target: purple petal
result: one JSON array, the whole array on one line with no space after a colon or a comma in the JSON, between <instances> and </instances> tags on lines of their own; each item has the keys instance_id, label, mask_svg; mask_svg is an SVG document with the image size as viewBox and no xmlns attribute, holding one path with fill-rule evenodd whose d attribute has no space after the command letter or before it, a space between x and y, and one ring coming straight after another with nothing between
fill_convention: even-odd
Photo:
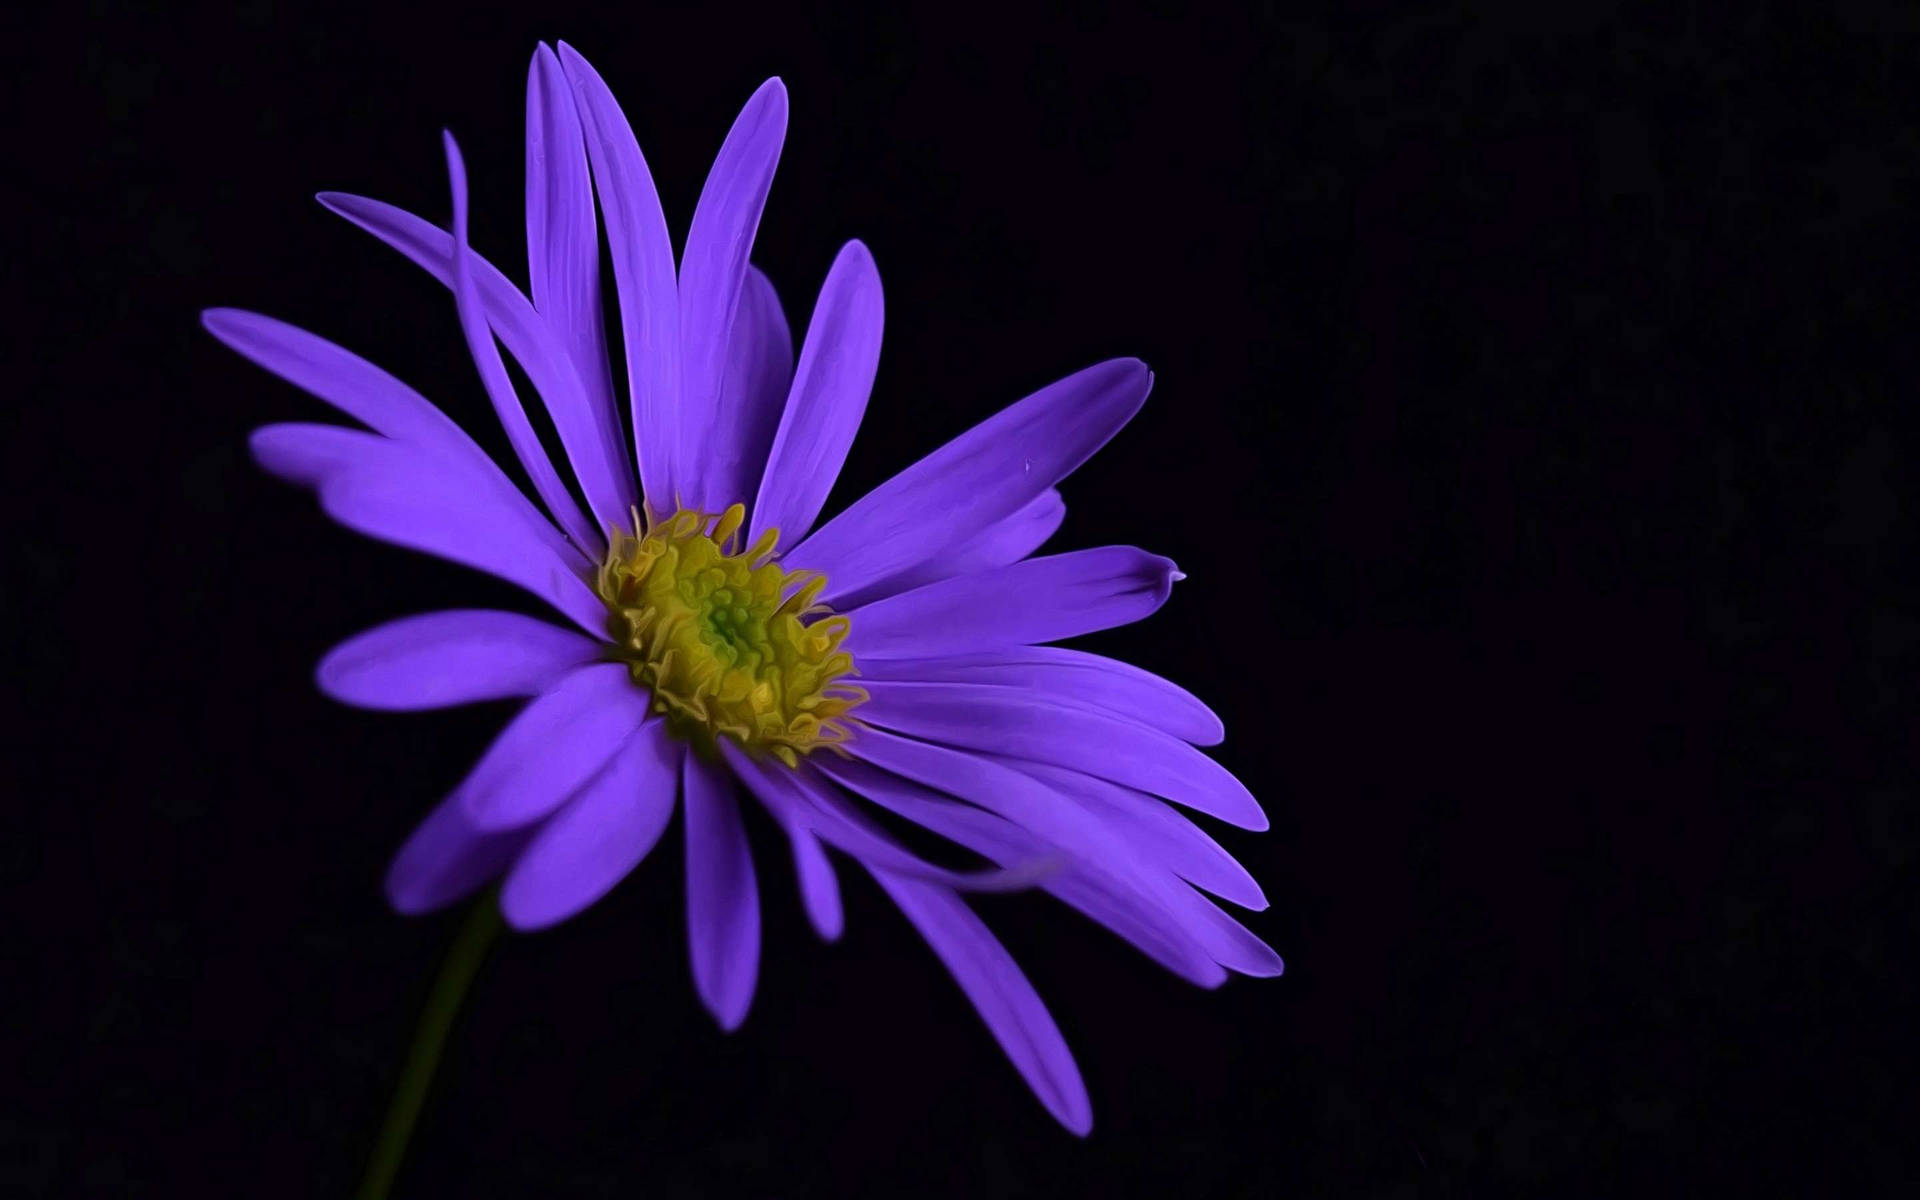
<instances>
[{"instance_id":1,"label":"purple petal","mask_svg":"<svg viewBox=\"0 0 1920 1200\"><path fill-rule=\"evenodd\" d=\"M1201 986L1214 987L1225 980L1224 967L1248 975L1280 974L1280 959L1263 942L1167 871L1154 841L1089 809L1084 785L1101 782L1074 776L1065 787L1049 786L1067 772L1048 771L1041 791L1028 786L1039 781L1040 770L1005 771L1003 762L906 741L868 729L856 747L868 762L834 760L821 766L835 778L900 815L998 861L1038 854L1034 838L1072 849L1076 859L1041 883L1047 891L1099 922L1178 975ZM927 787L959 796L991 811L985 812L927 793Z\"/></svg>"},{"instance_id":2,"label":"purple petal","mask_svg":"<svg viewBox=\"0 0 1920 1200\"><path fill-rule=\"evenodd\" d=\"M836 597L835 606L845 611L940 580L1012 564L1029 556L1057 531L1065 516L1065 506L1060 491L1051 487L1015 513L975 533L970 538L891 577Z\"/></svg>"},{"instance_id":3,"label":"purple petal","mask_svg":"<svg viewBox=\"0 0 1920 1200\"><path fill-rule=\"evenodd\" d=\"M473 359L514 452L555 521L584 550L593 553L605 545L605 534L586 519L563 484L532 428L501 359L473 280L474 269L467 238L467 186L463 161L451 133L442 134L453 200L454 268L454 292L461 326Z\"/></svg>"},{"instance_id":4,"label":"purple petal","mask_svg":"<svg viewBox=\"0 0 1920 1200\"><path fill-rule=\"evenodd\" d=\"M456 458L492 463L460 427L418 393L384 371L325 339L269 317L234 309L207 309L202 315L203 325L219 340L254 363L310 393L381 434Z\"/></svg>"},{"instance_id":5,"label":"purple petal","mask_svg":"<svg viewBox=\"0 0 1920 1200\"><path fill-rule=\"evenodd\" d=\"M386 873L385 890L390 903L400 913L417 914L436 910L470 895L504 871L527 842L530 831L488 832L474 827L467 819L457 796L443 799L402 845Z\"/></svg>"},{"instance_id":6,"label":"purple petal","mask_svg":"<svg viewBox=\"0 0 1920 1200\"><path fill-rule=\"evenodd\" d=\"M1049 843L1082 856L1100 851L1110 857L1131 856L1131 849L1117 844L1111 832L1082 807L1063 803L1046 785L989 757L896 735L867 727L846 745L856 760L998 814ZM822 761L819 768L832 777L853 783L877 802L893 803L892 794L875 790L872 775L855 770L853 762ZM910 819L927 825L927 813L917 810Z\"/></svg>"},{"instance_id":7,"label":"purple petal","mask_svg":"<svg viewBox=\"0 0 1920 1200\"><path fill-rule=\"evenodd\" d=\"M543 557L557 558L574 573L584 575L591 565L578 549L564 538L487 459L340 427L306 423L287 423L263 427L250 436L250 448L265 469L287 480L318 489L337 479L399 471L417 472L422 492L428 484L461 494L456 498L473 507L473 517L510 527L513 534L543 548Z\"/></svg>"},{"instance_id":8,"label":"purple petal","mask_svg":"<svg viewBox=\"0 0 1920 1200\"><path fill-rule=\"evenodd\" d=\"M871 682L864 683L871 697L859 710L862 721L918 737L1021 759L1067 767L1158 795L1247 829L1266 830L1268 820L1244 785L1222 766L1188 744L1135 723L1090 710L1060 706L1033 697L1016 688L982 684ZM873 761L864 736L853 752Z\"/></svg>"},{"instance_id":9,"label":"purple petal","mask_svg":"<svg viewBox=\"0 0 1920 1200\"><path fill-rule=\"evenodd\" d=\"M234 310L207 310L202 319L209 331L237 352L386 435L392 440L357 441L329 427L297 424L276 426L255 449L267 469L297 482L318 485L351 459L452 464L440 474L456 474L466 481L459 486L482 492L497 518L521 531L571 568L584 572L590 565L587 558L534 509L499 469L461 429L416 393L376 367L325 340L270 318Z\"/></svg>"},{"instance_id":10,"label":"purple petal","mask_svg":"<svg viewBox=\"0 0 1920 1200\"><path fill-rule=\"evenodd\" d=\"M390 442L381 436L343 427L309 423L282 423L257 428L248 436L249 448L256 462L266 471L289 482L315 488L336 473L378 450L367 449Z\"/></svg>"},{"instance_id":11,"label":"purple petal","mask_svg":"<svg viewBox=\"0 0 1920 1200\"><path fill-rule=\"evenodd\" d=\"M1091 1129L1092 1113L1085 1086L1057 1025L1018 965L981 921L954 893L938 886L876 870L873 876L941 959L1042 1104L1068 1130L1084 1137Z\"/></svg>"},{"instance_id":12,"label":"purple petal","mask_svg":"<svg viewBox=\"0 0 1920 1200\"><path fill-rule=\"evenodd\" d=\"M428 709L506 698L534 696L551 687L573 669L599 657L600 645L586 637L516 613L486 610L451 610L401 618L368 630L336 646L320 663L316 675L319 688L338 701L367 708L390 710Z\"/></svg>"},{"instance_id":13,"label":"purple petal","mask_svg":"<svg viewBox=\"0 0 1920 1200\"><path fill-rule=\"evenodd\" d=\"M633 503L632 470L622 442L605 338L600 277L600 242L583 133L572 90L552 49L541 43L530 68L527 96L526 205L530 287L534 308L546 319L574 364L593 417L593 429L605 440L601 452L617 470L615 474L623 505ZM610 516L582 482L599 519L629 518L625 506ZM569 457L581 457L569 446Z\"/></svg>"},{"instance_id":14,"label":"purple petal","mask_svg":"<svg viewBox=\"0 0 1920 1200\"><path fill-rule=\"evenodd\" d=\"M755 987L760 949L760 918L754 865L731 780L724 772L689 753L685 757L687 913L694 980L702 1002L726 1032L736 1029L746 1016Z\"/></svg>"},{"instance_id":15,"label":"purple petal","mask_svg":"<svg viewBox=\"0 0 1920 1200\"><path fill-rule=\"evenodd\" d=\"M811 923L822 940L829 942L837 941L843 931L844 916L841 898L834 869L819 838L798 823L783 823L793 849L796 873L804 906Z\"/></svg>"},{"instance_id":16,"label":"purple petal","mask_svg":"<svg viewBox=\"0 0 1920 1200\"><path fill-rule=\"evenodd\" d=\"M666 517L676 508L677 489L690 482L676 478L674 460L679 442L681 376L678 291L674 258L664 215L649 171L628 122L601 77L579 53L562 41L556 49L574 91L605 225L620 308L636 450L645 500L655 516Z\"/></svg>"},{"instance_id":17,"label":"purple petal","mask_svg":"<svg viewBox=\"0 0 1920 1200\"><path fill-rule=\"evenodd\" d=\"M821 765L833 777L882 807L998 862L1031 861L1046 857L1069 860L1040 880L1040 887L1114 932L1183 979L1204 987L1218 986L1226 976L1189 930L1171 915L1174 887L1184 887L1140 859L1128 842L1052 796L1020 785L1016 792L1001 791L993 801L1001 807L992 812L953 801L921 784L862 762L837 760ZM1035 823L1055 831L1050 839L999 814L1021 812L1034 815Z\"/></svg>"},{"instance_id":18,"label":"purple petal","mask_svg":"<svg viewBox=\"0 0 1920 1200\"><path fill-rule=\"evenodd\" d=\"M1140 791L1077 771L1035 762L1000 760L1044 782L1125 831L1125 835L1151 857L1185 879L1239 905L1257 911L1268 908L1268 900L1254 878L1211 837L1165 803Z\"/></svg>"},{"instance_id":19,"label":"purple petal","mask_svg":"<svg viewBox=\"0 0 1920 1200\"><path fill-rule=\"evenodd\" d=\"M588 390L589 366L577 364L558 324L539 313L498 268L470 250L468 260L484 318L529 377L552 418L564 450L596 518L602 523L631 524L629 510L635 499L632 476L607 381L604 361L598 366L598 390ZM451 289L454 283L454 236L419 217L384 202L342 193L322 192L318 202L398 252Z\"/></svg>"},{"instance_id":20,"label":"purple petal","mask_svg":"<svg viewBox=\"0 0 1920 1200\"><path fill-rule=\"evenodd\" d=\"M1227 969L1249 975L1278 975L1281 961L1266 944L1188 886L1142 855L1139 842L1119 830L1100 830L1075 839L1083 857L1043 881L1044 889L1115 933L1183 979L1212 989L1225 981ZM910 782L858 762L835 764L835 771L864 793L903 815L998 860L1035 853L1032 836L992 814L926 794Z\"/></svg>"},{"instance_id":21,"label":"purple petal","mask_svg":"<svg viewBox=\"0 0 1920 1200\"><path fill-rule=\"evenodd\" d=\"M480 829L501 830L524 826L548 816L597 772L647 720L647 693L632 681L625 664L605 663L579 668L532 701L508 724L456 790L469 820Z\"/></svg>"},{"instance_id":22,"label":"purple petal","mask_svg":"<svg viewBox=\"0 0 1920 1200\"><path fill-rule=\"evenodd\" d=\"M1007 869L965 872L938 867L905 849L844 799L838 788L812 770L793 770L757 760L722 742L723 754L736 775L782 824L800 827L866 864L964 891L1009 891L1027 888L1051 872L1057 864L1042 851Z\"/></svg>"},{"instance_id":23,"label":"purple petal","mask_svg":"<svg viewBox=\"0 0 1920 1200\"><path fill-rule=\"evenodd\" d=\"M923 565L926 581L1008 565L1028 557L1059 529L1065 515L1064 499L1057 488L1049 488L1013 514L976 533L947 550L938 560ZM908 572L907 578L920 577L922 568ZM907 590L907 584L897 590Z\"/></svg>"},{"instance_id":24,"label":"purple petal","mask_svg":"<svg viewBox=\"0 0 1920 1200\"><path fill-rule=\"evenodd\" d=\"M1176 684L1124 662L1076 650L1054 647L1022 647L1013 649L927 659L861 659L862 676L886 680L996 684L1021 688L1040 699L1106 710L1198 745L1215 745L1224 739L1224 729L1218 717L1200 700Z\"/></svg>"},{"instance_id":25,"label":"purple petal","mask_svg":"<svg viewBox=\"0 0 1920 1200\"><path fill-rule=\"evenodd\" d=\"M1107 927L1181 977L1211 988L1225 980L1224 967L1246 974L1278 974L1280 961L1264 943L1169 873L1151 844L1079 803L1079 790L1055 790L1029 774L1008 770L1001 762L909 741L867 729L853 748L865 761L831 760L820 769L893 812L998 861L1031 856L1044 849L1033 839L1071 850L1074 861L1041 882L1046 890ZM963 798L979 810L930 793L928 788Z\"/></svg>"},{"instance_id":26,"label":"purple petal","mask_svg":"<svg viewBox=\"0 0 1920 1200\"><path fill-rule=\"evenodd\" d=\"M783 413L795 363L791 335L777 295L767 276L750 266L732 330L719 423L709 470L719 494L746 501L756 495L774 437Z\"/></svg>"},{"instance_id":27,"label":"purple petal","mask_svg":"<svg viewBox=\"0 0 1920 1200\"><path fill-rule=\"evenodd\" d=\"M862 243L851 240L837 255L817 300L787 402L753 509L749 544L767 529L779 529L788 545L799 540L813 525L840 471L867 407L881 348L884 308L880 281L870 253Z\"/></svg>"},{"instance_id":28,"label":"purple petal","mask_svg":"<svg viewBox=\"0 0 1920 1200\"><path fill-rule=\"evenodd\" d=\"M670 737L663 722L655 722L634 733L603 768L549 820L545 821L509 872L501 894L502 912L513 926L524 930L548 926L571 917L601 898L636 867L654 847L672 814L684 744Z\"/></svg>"},{"instance_id":29,"label":"purple petal","mask_svg":"<svg viewBox=\"0 0 1920 1200\"><path fill-rule=\"evenodd\" d=\"M965 542L980 530L1014 514L1085 461L1130 419L1143 403L1151 384L1151 374L1138 359L1116 359L1089 367L1036 392L971 429L886 482L820 528L787 556L789 565L822 571L830 581L822 599L829 603Z\"/></svg>"},{"instance_id":30,"label":"purple petal","mask_svg":"<svg viewBox=\"0 0 1920 1200\"><path fill-rule=\"evenodd\" d=\"M1130 547L1105 547L1031 559L937 582L871 603L853 612L846 647L858 661L886 657L928 658L995 650L1062 639L1134 622L1152 613L1165 602L1179 573L1170 560Z\"/></svg>"},{"instance_id":31,"label":"purple petal","mask_svg":"<svg viewBox=\"0 0 1920 1200\"><path fill-rule=\"evenodd\" d=\"M1182 902L1177 906L1184 925L1192 931L1197 941L1216 962L1234 972L1252 977L1276 977L1284 973L1284 962L1274 950L1233 917L1186 885L1181 885Z\"/></svg>"},{"instance_id":32,"label":"purple petal","mask_svg":"<svg viewBox=\"0 0 1920 1200\"><path fill-rule=\"evenodd\" d=\"M749 100L734 123L707 178L690 225L679 273L679 295L682 377L678 457L673 471L687 506L714 513L747 497L721 493L707 468L734 433L719 426L731 333L740 301L751 248L784 141L788 114L787 94L779 78L768 79Z\"/></svg>"},{"instance_id":33,"label":"purple petal","mask_svg":"<svg viewBox=\"0 0 1920 1200\"><path fill-rule=\"evenodd\" d=\"M363 534L455 561L517 584L550 603L591 634L604 637L605 607L583 579L585 563L572 548L556 549L559 535L517 491L502 490L496 470L489 476L397 442L366 444L354 464L335 470L320 481L319 496L322 507L335 520Z\"/></svg>"}]
</instances>

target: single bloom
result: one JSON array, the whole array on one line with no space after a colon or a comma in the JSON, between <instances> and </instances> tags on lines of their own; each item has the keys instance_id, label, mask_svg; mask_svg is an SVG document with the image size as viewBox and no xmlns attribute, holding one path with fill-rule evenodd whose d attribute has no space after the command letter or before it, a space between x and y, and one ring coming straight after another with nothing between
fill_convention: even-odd
<instances>
[{"instance_id":1,"label":"single bloom","mask_svg":"<svg viewBox=\"0 0 1920 1200\"><path fill-rule=\"evenodd\" d=\"M401 846L385 882L392 905L406 914L438 909L499 880L502 913L521 930L553 925L591 905L637 866L682 806L691 966L700 1000L728 1031L746 1017L760 958L759 894L740 798L756 800L786 836L809 922L828 941L842 931L834 851L870 874L939 955L1047 1110L1076 1134L1091 1129L1090 1101L1058 1028L1021 970L962 898L972 890L1042 887L1196 985L1281 972L1280 958L1202 892L1257 911L1267 900L1247 871L1173 805L1259 831L1267 819L1244 785L1198 749L1223 739L1219 718L1184 689L1122 661L1045 644L1136 621L1157 610L1180 575L1170 560L1125 545L1034 556L1065 513L1057 484L1112 437L1144 403L1153 377L1137 359L1102 361L1035 392L925 457L823 524L818 518L868 403L882 337L882 290L871 254L847 242L823 282L797 355L774 286L747 260L787 128L787 93L776 78L754 93L718 151L677 261L652 179L627 120L598 73L566 44L537 49L527 89L527 293L468 247L465 169L449 136L452 231L375 200L326 192L319 200L450 287L467 344L537 505L447 416L394 377L322 338L257 314L217 308L203 320L221 342L365 425L275 424L255 431L250 448L266 470L313 489L331 518L364 534L490 572L540 597L567 625L500 610L450 610L402 618L348 640L319 664L318 686L349 705L408 711L512 697L528 700L466 777ZM937 866L886 832L879 811L918 825L985 861L974 871ZM610 252L633 436L628 441L602 317L601 229ZM533 386L566 455L558 466L546 454L499 351L503 345Z\"/></svg>"}]
</instances>

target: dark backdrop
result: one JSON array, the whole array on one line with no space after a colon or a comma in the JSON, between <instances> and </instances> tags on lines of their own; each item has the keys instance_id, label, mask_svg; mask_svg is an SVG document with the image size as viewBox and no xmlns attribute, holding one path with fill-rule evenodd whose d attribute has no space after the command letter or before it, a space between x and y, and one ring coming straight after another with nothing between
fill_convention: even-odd
<instances>
[{"instance_id":1,"label":"dark backdrop","mask_svg":"<svg viewBox=\"0 0 1920 1200\"><path fill-rule=\"evenodd\" d=\"M12 506L4 621L18 713L8 850L15 1096L0 1113L5 1179L30 1194L342 1196L358 1174L454 914L403 920L384 909L379 877L398 840L477 755L508 709L384 717L332 705L309 682L327 646L386 617L448 605L531 606L504 584L345 534L246 459L248 428L330 413L218 347L196 324L205 305L251 306L311 327L395 371L501 448L441 288L310 201L320 188L363 191L445 219L439 129L461 136L474 179L477 247L521 272L521 88L536 39L566 37L604 71L639 131L677 236L734 110L769 73L792 90L792 129L756 252L798 325L839 243L865 239L887 283L888 336L873 404L832 508L1038 384L1110 354L1139 354L1158 374L1143 415L1068 484L1063 547L1130 541L1173 556L1190 576L1159 616L1097 644L1187 683L1226 719L1221 757L1268 805L1270 833L1220 832L1274 901L1250 923L1289 960L1285 978L1192 990L1044 897L982 901L1076 1048L1096 1105L1095 1133L1079 1142L1046 1118L927 950L866 880L847 874L848 934L834 947L810 935L772 829L756 824L767 931L761 984L745 1029L722 1037L694 1000L686 959L678 833L606 902L556 931L506 940L469 1000L400 1184L408 1196L1253 1195L1452 1196L1893 1189L1915 1165L1888 1111L1908 1085L1917 849L1911 740L1919 619L1907 401L1913 387L1915 31L1864 6L1551 4L1551 19L1459 6L1328 7L1241 18L1083 6L1045 14L653 13L638 5L288 10L258 3L195 16L100 4L17 34L10 191L26 199L9 287L24 303L5 415Z\"/></svg>"}]
</instances>

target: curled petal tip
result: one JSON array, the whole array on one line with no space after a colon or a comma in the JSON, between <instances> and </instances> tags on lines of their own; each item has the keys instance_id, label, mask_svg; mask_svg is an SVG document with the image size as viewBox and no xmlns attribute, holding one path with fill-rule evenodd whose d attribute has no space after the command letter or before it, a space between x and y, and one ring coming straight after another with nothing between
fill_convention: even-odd
<instances>
[{"instance_id":1,"label":"curled petal tip","mask_svg":"<svg viewBox=\"0 0 1920 1200\"><path fill-rule=\"evenodd\" d=\"M315 193L314 198L321 206L336 215L353 220L352 211L356 206L368 203L364 198L350 193L334 190L327 190Z\"/></svg>"}]
</instances>

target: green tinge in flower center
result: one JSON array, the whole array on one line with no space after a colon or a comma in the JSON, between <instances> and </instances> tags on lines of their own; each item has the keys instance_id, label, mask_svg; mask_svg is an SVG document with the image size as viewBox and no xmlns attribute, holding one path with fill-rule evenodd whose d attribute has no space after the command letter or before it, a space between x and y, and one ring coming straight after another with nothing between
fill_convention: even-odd
<instances>
[{"instance_id":1,"label":"green tinge in flower center","mask_svg":"<svg viewBox=\"0 0 1920 1200\"><path fill-rule=\"evenodd\" d=\"M744 520L744 507L736 503L717 517L682 509L637 537L615 528L595 586L609 610L608 628L617 658L627 663L636 682L650 691L652 708L665 717L671 730L711 758L724 734L750 753L775 757L791 766L820 746L836 747L851 735L844 714L867 698L865 690L841 681L856 673L851 656L839 648L849 629L848 619L816 601L827 581L818 572L785 569L771 560L778 532L770 529L745 550L728 551Z\"/></svg>"}]
</instances>

